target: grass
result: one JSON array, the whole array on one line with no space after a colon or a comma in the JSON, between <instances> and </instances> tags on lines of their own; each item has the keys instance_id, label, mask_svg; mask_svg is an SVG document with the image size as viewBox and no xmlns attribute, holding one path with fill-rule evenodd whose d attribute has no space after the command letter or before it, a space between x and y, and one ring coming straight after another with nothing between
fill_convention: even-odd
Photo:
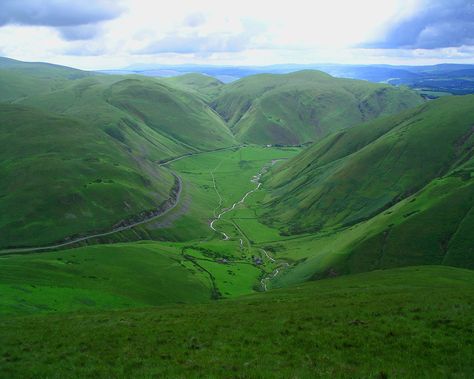
<instances>
[{"instance_id":1,"label":"grass","mask_svg":"<svg viewBox=\"0 0 474 379\"><path fill-rule=\"evenodd\" d=\"M296 287L211 304L171 306L108 312L86 312L2 318L1 329L0 363L4 377L34 377L38 378L70 376L79 377L198 377L272 378L283 377L306 378L324 377L347 378L468 378L472 376L473 335L474 275L472 271L445 267L415 267L368 273L308 283Z\"/></svg>"},{"instance_id":2,"label":"grass","mask_svg":"<svg viewBox=\"0 0 474 379\"><path fill-rule=\"evenodd\" d=\"M96 74L54 65L26 63L2 58L0 62L0 86L2 90L0 113L1 174L4 179L0 185L0 248L46 245L72 237L110 229L119 222L146 211L154 210L168 198L175 179L168 171L158 166L158 161L192 152L222 148L236 144L235 139L225 124L201 99L186 91L152 78L112 76Z\"/></svg>"},{"instance_id":3,"label":"grass","mask_svg":"<svg viewBox=\"0 0 474 379\"><path fill-rule=\"evenodd\" d=\"M19 255L5 255L0 260L0 286L2 290L0 301L0 314L17 314L83 310L126 308L174 303L187 303L204 302L219 298L229 298L252 293L260 289L260 279L271 271L271 267L255 265L248 251L241 249L238 242L216 240L208 242L180 243L145 241L134 243L123 243L91 246L53 252Z\"/></svg>"},{"instance_id":4,"label":"grass","mask_svg":"<svg viewBox=\"0 0 474 379\"><path fill-rule=\"evenodd\" d=\"M2 257L0 264L0 274L2 290L0 301L0 313L25 313L71 311L81 309L110 309L184 302L205 302L212 298L212 284L207 273L184 258L179 247L164 243L143 242L131 244L100 245L54 252Z\"/></svg>"},{"instance_id":5,"label":"grass","mask_svg":"<svg viewBox=\"0 0 474 379\"><path fill-rule=\"evenodd\" d=\"M466 378L472 376L474 272L444 265L472 268L474 214L473 97L447 97L406 112L353 127L357 123L405 109L422 101L406 89L333 78L318 72L302 72L286 75L259 75L227 85L198 74L163 80L133 76L104 76L56 66L0 59L0 145L0 230L0 246L40 245L110 227L147 209L153 209L169 197L174 181L171 169L183 180L180 203L164 216L129 230L84 242L84 246L68 250L0 256L0 377L219 377ZM232 146L240 141L289 144L319 140L303 152L295 147ZM264 170L263 185L238 203L257 184L250 179ZM234 204L238 205L213 224L219 231L210 230L209 222ZM163 166L163 162L178 156L184 156ZM402 269L376 270L402 266L416 266Z\"/></svg>"},{"instance_id":6,"label":"grass","mask_svg":"<svg viewBox=\"0 0 474 379\"><path fill-rule=\"evenodd\" d=\"M471 204L473 200L472 157L474 110L471 96L443 98L404 114L366 124L331 136L275 170L266 178L264 189L268 191L264 203L256 206L260 222L267 222L269 227L277 228L289 237L287 241L276 240L269 244L280 254L291 257L300 262L291 272L276 279L283 285L322 276L333 270L344 274L384 268L424 264L447 264L472 269L472 237L468 230L473 224Z\"/></svg>"},{"instance_id":7,"label":"grass","mask_svg":"<svg viewBox=\"0 0 474 379\"><path fill-rule=\"evenodd\" d=\"M183 179L183 192L179 206L163 218L121 233L105 237L102 242L122 242L115 244L28 255L7 256L0 261L0 284L8 286L4 296L4 309L40 311L47 310L66 310L86 308L109 308L142 305L154 305L169 302L192 301L195 297L201 300L213 297L233 297L254 292L260 289L260 279L272 271L276 266L263 257L264 264L259 267L254 265L253 258L263 255L258 247L252 246L261 240L252 236L250 242L241 232L247 233L239 218L235 219L239 229L234 229L229 221L234 219L232 212L214 225L219 229L227 232L232 240L223 242L221 233L214 233L209 227L209 222L220 210L228 207L242 198L245 193L257 186L249 180L272 160L295 156L300 149L294 148L266 148L251 146L237 149L206 153L185 158L169 164ZM200 288L198 296L191 290L188 295L176 290L164 295L168 286L184 286L180 278L189 278L182 266L194 273L194 280L186 279ZM246 202L238 207L234 213L250 210L247 206L264 195L260 191L247 197ZM158 238L183 242L122 243L139 238L152 239L154 235ZM222 200L220 206L218 196L213 186L211 170ZM160 281L160 274L168 271L170 276ZM254 225L261 229L268 228L260 224L254 219ZM69 256L85 257L80 259L80 264ZM36 272L40 278L29 277L31 272ZM141 294L148 291L150 298L143 298ZM205 289L195 279L203 280ZM25 287L29 294L21 296ZM50 302L46 302L48 292L50 296ZM138 272L140 280L134 280ZM219 262L223 258L227 259L225 263ZM241 246L239 238L245 240ZM157 262L148 261L151 257ZM89 299L84 302L76 299Z\"/></svg>"},{"instance_id":8,"label":"grass","mask_svg":"<svg viewBox=\"0 0 474 379\"><path fill-rule=\"evenodd\" d=\"M111 142L109 136L101 130L79 120L43 112L34 108L2 104L0 108L0 143L3 147L0 153L0 174L3 179L0 183L0 247L38 246L62 240L67 237L110 228L119 221L136 215L144 210L154 209L167 199L175 180L168 171L146 161L135 160L117 144Z\"/></svg>"},{"instance_id":9,"label":"grass","mask_svg":"<svg viewBox=\"0 0 474 379\"><path fill-rule=\"evenodd\" d=\"M205 101L209 103L220 94L224 85L222 82L212 77L201 74L195 73L191 73L165 79L165 82L176 86L179 88L190 91L192 93L200 97Z\"/></svg>"},{"instance_id":10,"label":"grass","mask_svg":"<svg viewBox=\"0 0 474 379\"><path fill-rule=\"evenodd\" d=\"M214 217L214 213L231 206L242 198L246 192L255 188L255 184L250 181L263 167L274 159L280 159L294 157L302 149L298 148L271 148L255 146L248 146L234 149L210 152L189 157L170 163L168 167L179 174L183 181L182 203L174 210L158 221L134 228L134 232L124 232L116 235L112 241L124 241L137 239L137 234L140 238L179 241L194 241L207 240L213 238L220 239L221 235L212 232L209 227L209 223ZM225 215L224 222L216 222L216 227L221 228L226 227L227 219L246 205L238 207L236 211ZM260 196L256 193L246 198L246 203L253 201L252 196ZM213 174L219 194L214 190ZM219 195L223 201L219 207ZM102 241L107 243L108 239Z\"/></svg>"},{"instance_id":11,"label":"grass","mask_svg":"<svg viewBox=\"0 0 474 379\"><path fill-rule=\"evenodd\" d=\"M308 70L284 75L263 74L250 76L224 86L211 104L233 130L239 140L244 142L264 144L298 144L310 141L317 141L329 134L384 115L394 114L411 107L421 104L423 100L416 92L403 88L396 88L391 86L347 79L334 78L322 72Z\"/></svg>"}]
</instances>

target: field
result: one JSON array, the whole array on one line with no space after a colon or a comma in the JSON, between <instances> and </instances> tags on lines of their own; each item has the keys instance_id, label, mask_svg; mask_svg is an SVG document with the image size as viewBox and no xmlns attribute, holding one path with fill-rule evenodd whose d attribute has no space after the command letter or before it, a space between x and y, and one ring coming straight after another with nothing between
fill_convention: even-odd
<instances>
[{"instance_id":1,"label":"field","mask_svg":"<svg viewBox=\"0 0 474 379\"><path fill-rule=\"evenodd\" d=\"M471 378L473 370L474 276L473 271L444 267L427 266L374 272L302 284L296 287L209 304L169 306L108 312L96 311L2 318L0 325L0 362L3 377L110 377L271 378L291 377L298 378L332 377L339 378Z\"/></svg>"}]
</instances>

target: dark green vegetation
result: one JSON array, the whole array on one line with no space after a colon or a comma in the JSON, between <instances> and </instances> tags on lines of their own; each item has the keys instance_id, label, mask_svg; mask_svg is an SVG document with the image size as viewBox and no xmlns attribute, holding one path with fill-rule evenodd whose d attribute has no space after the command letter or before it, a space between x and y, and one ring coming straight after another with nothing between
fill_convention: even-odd
<instances>
[{"instance_id":1,"label":"dark green vegetation","mask_svg":"<svg viewBox=\"0 0 474 379\"><path fill-rule=\"evenodd\" d=\"M302 265L312 266L320 274L331 267L338 272L357 272L383 267L391 267L421 264L445 264L473 268L473 235L469 232L474 226L472 207L474 203L474 159L474 96L443 98L393 117L378 120L333 135L313 146L286 164L264 184L272 194L266 200L267 213L264 219L291 234L309 233L319 236L314 246L320 254L333 255L322 267L320 256L317 263L311 258Z\"/></svg>"},{"instance_id":2,"label":"dark green vegetation","mask_svg":"<svg viewBox=\"0 0 474 379\"><path fill-rule=\"evenodd\" d=\"M44 315L3 319L0 325L0 363L3 377L134 377L279 378L284 377L307 378L323 377L350 378L470 378L473 371L474 275L472 271L443 267L417 267L369 273L305 284L293 288L211 304L172 306L123 311Z\"/></svg>"},{"instance_id":3,"label":"dark green vegetation","mask_svg":"<svg viewBox=\"0 0 474 379\"><path fill-rule=\"evenodd\" d=\"M301 71L292 74L280 75L263 74L245 78L225 86L220 95L213 103L213 107L226 120L236 136L242 141L264 144L298 144L310 141L316 141L332 132L347 128L382 115L393 114L422 103L421 97L408 89L397 89L391 86L346 79L338 79L317 71Z\"/></svg>"}]
</instances>

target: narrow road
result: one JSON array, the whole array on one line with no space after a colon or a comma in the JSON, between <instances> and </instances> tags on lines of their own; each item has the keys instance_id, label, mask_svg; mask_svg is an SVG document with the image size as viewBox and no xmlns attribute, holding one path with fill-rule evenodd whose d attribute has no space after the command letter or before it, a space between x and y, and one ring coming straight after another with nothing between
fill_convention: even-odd
<instances>
[{"instance_id":1,"label":"narrow road","mask_svg":"<svg viewBox=\"0 0 474 379\"><path fill-rule=\"evenodd\" d=\"M170 169L168 169L177 180L178 188L175 198L172 204L162 212L160 213L136 222L126 225L111 229L110 231L92 234L70 240L64 242L51 245L37 247L15 248L0 250L0 255L15 253L22 253L42 251L47 250L51 250L68 246L91 239L101 237L107 236L124 231L149 222L161 217L173 210L179 203L182 190L182 180L180 176ZM212 150L186 154L183 155L158 164L161 168L173 162L186 158L212 152L229 150L231 149L240 148L246 145L239 145Z\"/></svg>"},{"instance_id":2,"label":"narrow road","mask_svg":"<svg viewBox=\"0 0 474 379\"><path fill-rule=\"evenodd\" d=\"M107 236L124 231L149 222L161 217L172 211L179 203L181 196L183 185L181 177L175 172L167 168L175 178L177 183L177 190L173 197L174 197L172 204L160 213L136 222L126 225L114 228L108 232L97 233L81 237L64 242L46 246L22 248L16 248L0 250L0 256L10 254L36 252L60 248L68 246L91 239ZM251 179L251 182L256 184L255 188L245 193L241 199L233 204L230 208L223 209L218 215L214 209L214 217L209 226L214 231L222 234L224 240L228 240L231 238L224 232L220 231L215 228L214 223L219 220L225 214L234 210L239 204L243 204L248 196L260 189L261 185L260 178L266 171L269 165L265 165L260 172ZM243 145L226 148L188 154L172 159L168 161L159 163L159 166L162 167L179 160L197 155L218 151L240 148L244 146ZM274 270L271 274L261 280L261 283L264 290L267 291L267 282L277 276L280 272L281 266ZM214 175L214 171L211 172L214 188L219 198L219 205L216 209L222 204L222 198L217 189L216 183ZM275 259L270 256L264 249L260 249L269 261L276 263ZM276 160L272 160L270 164L273 165L281 159ZM243 248L243 241L240 237L240 247ZM282 265L289 267L288 263L284 262Z\"/></svg>"},{"instance_id":3,"label":"narrow road","mask_svg":"<svg viewBox=\"0 0 474 379\"><path fill-rule=\"evenodd\" d=\"M178 189L176 194L176 198L172 205L166 209L162 212L153 216L127 225L118 227L106 232L94 234L89 235L81 237L65 242L53 245L44 246L40 247L22 248L5 249L0 251L0 255L12 253L16 253L33 252L38 251L55 249L75 244L84 241L95 238L107 236L113 234L124 231L143 224L147 223L163 216L171 211L178 205L180 198L182 190L182 179L176 174L173 171L172 173L177 180L178 184Z\"/></svg>"}]
</instances>

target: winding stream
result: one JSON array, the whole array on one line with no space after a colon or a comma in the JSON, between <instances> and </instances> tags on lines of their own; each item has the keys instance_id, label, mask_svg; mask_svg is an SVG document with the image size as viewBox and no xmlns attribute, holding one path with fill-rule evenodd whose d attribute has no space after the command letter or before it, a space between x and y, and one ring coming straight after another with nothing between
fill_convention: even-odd
<instances>
[{"instance_id":1,"label":"winding stream","mask_svg":"<svg viewBox=\"0 0 474 379\"><path fill-rule=\"evenodd\" d=\"M258 174L252 177L251 182L256 184L255 188L245 193L243 197L238 201L234 203L231 207L222 209L220 213L216 215L216 211L214 211L214 219L210 222L209 227L214 231L222 235L224 241L230 240L230 237L224 232L217 229L214 225L216 221L220 220L223 215L234 210L239 204L243 204L249 195L259 190L262 184L260 180L263 174L267 172L268 168L272 166L283 159L273 159L270 163L265 165ZM272 273L262 279L261 280L262 288L267 292L267 281L268 281L276 277L280 272L281 265L280 267L276 268ZM211 172L213 183L214 188L219 198L219 203L218 208L222 203L222 198L217 188L215 179L214 175L214 171ZM276 263L276 260L270 256L266 250L260 249L268 260L272 263ZM240 244L240 248L243 249L243 242L242 238L239 238ZM286 267L290 267L288 263L285 262L281 264Z\"/></svg>"}]
</instances>

